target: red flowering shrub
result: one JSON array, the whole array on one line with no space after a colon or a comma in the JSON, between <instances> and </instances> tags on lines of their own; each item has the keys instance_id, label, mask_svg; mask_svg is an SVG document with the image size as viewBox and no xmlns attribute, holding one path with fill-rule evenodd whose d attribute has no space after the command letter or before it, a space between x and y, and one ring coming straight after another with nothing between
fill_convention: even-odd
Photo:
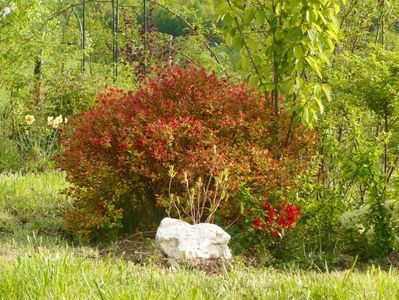
<instances>
[{"instance_id":1,"label":"red flowering shrub","mask_svg":"<svg viewBox=\"0 0 399 300\"><path fill-rule=\"evenodd\" d=\"M283 204L277 205L274 209L266 200L262 205L262 210L259 216L255 217L253 220L253 228L256 230L264 231L268 233L273 237L280 237L284 236L285 232L289 229L295 226L297 219L301 214L300 208L294 205L290 204Z\"/></svg>"},{"instance_id":2,"label":"red flowering shrub","mask_svg":"<svg viewBox=\"0 0 399 300\"><path fill-rule=\"evenodd\" d=\"M251 188L252 192L268 197L277 193L281 199L293 185L293 180L303 169L316 138L301 128L297 128L289 146L284 146L291 119L282 111L277 117L270 108L266 100L243 84L235 84L228 80L222 80L195 67L180 68L173 66L145 82L137 92L110 89L107 93L99 95L96 107L75 117L71 121L73 132L63 137L62 143L65 151L58 159L60 167L66 171L68 180L74 184L70 192L75 200L73 208L66 216L66 227L79 234L100 233L104 230L123 228L129 230L141 224L157 224L165 210L156 207L158 196L167 196L169 187L168 168L173 165L177 174L186 174L193 183L200 177L205 180L211 176L216 176L225 170L229 169L229 180L228 185L229 201L219 208L218 215L226 223L240 216L240 203L236 194L242 181ZM184 187L174 186L175 191L184 199ZM279 134L274 133L279 127Z\"/></svg>"}]
</instances>

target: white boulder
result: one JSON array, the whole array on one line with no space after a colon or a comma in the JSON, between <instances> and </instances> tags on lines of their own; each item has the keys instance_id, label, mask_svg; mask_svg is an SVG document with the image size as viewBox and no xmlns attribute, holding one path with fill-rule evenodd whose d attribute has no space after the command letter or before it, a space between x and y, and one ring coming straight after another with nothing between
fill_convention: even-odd
<instances>
[{"instance_id":1,"label":"white boulder","mask_svg":"<svg viewBox=\"0 0 399 300\"><path fill-rule=\"evenodd\" d=\"M161 250L167 257L183 259L190 259L201 258L203 259L218 258L230 259L232 256L228 244L231 236L218 226L214 224L207 223L203 223L192 225L180 220L171 218L164 218L157 230L156 237L156 241Z\"/></svg>"}]
</instances>

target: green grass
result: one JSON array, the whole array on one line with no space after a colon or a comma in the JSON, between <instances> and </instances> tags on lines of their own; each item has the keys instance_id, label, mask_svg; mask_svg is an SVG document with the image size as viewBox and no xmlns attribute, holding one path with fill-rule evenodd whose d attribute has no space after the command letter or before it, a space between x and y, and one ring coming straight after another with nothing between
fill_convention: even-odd
<instances>
[{"instance_id":1,"label":"green grass","mask_svg":"<svg viewBox=\"0 0 399 300\"><path fill-rule=\"evenodd\" d=\"M22 175L0 174L0 299L346 299L399 299L399 274L397 270L384 271L372 266L363 272L357 270L326 273L312 271L294 270L285 271L268 268L257 269L246 267L240 263L235 263L229 271L224 270L218 275L208 275L196 269L180 266L173 262L168 267L150 259L143 265L138 265L111 253L107 256L94 247L70 246L58 231L62 223L61 208L66 199L57 193L68 186L62 173L52 172L44 174L30 174Z\"/></svg>"},{"instance_id":2,"label":"green grass","mask_svg":"<svg viewBox=\"0 0 399 300\"><path fill-rule=\"evenodd\" d=\"M399 299L399 274L395 271L382 271L376 268L371 268L364 272L350 271L329 273L322 273L299 271L282 272L271 269L256 269L237 266L232 270L219 275L207 275L199 271L184 269L179 267L167 268L158 267L153 265L139 266L124 260L102 259L96 256L95 252L58 247L52 249L36 247L11 260L0 259L0 299L7 299Z\"/></svg>"},{"instance_id":3,"label":"green grass","mask_svg":"<svg viewBox=\"0 0 399 300\"><path fill-rule=\"evenodd\" d=\"M18 174L0 174L0 232L7 232L16 235L20 232L23 236L28 232L56 232L62 228L62 208L66 198L58 193L69 186L62 173L54 171L42 174L29 173L24 175Z\"/></svg>"}]
</instances>

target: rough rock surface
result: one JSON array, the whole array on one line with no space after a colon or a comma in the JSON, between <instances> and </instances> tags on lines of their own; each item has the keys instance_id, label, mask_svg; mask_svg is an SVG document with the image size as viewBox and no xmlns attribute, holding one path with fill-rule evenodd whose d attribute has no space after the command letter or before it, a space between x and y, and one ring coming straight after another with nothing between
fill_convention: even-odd
<instances>
[{"instance_id":1,"label":"rough rock surface","mask_svg":"<svg viewBox=\"0 0 399 300\"><path fill-rule=\"evenodd\" d=\"M222 229L216 225L208 223L203 223L192 225L178 219L164 218L158 228L156 235L156 241L162 252L167 256L173 258L180 258L192 259L201 258L205 259L218 258L230 259L232 256L228 244L231 236Z\"/></svg>"}]
</instances>

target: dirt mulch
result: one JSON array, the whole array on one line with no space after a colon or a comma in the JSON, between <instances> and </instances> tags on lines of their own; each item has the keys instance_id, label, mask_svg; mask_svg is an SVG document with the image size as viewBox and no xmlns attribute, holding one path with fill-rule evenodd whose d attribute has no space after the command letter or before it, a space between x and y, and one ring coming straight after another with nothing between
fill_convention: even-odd
<instances>
[{"instance_id":1,"label":"dirt mulch","mask_svg":"<svg viewBox=\"0 0 399 300\"><path fill-rule=\"evenodd\" d=\"M177 259L168 258L163 255L156 245L154 239L133 239L126 238L116 242L113 244L100 249L100 256L105 257L109 257L117 259L122 259L130 261L136 264L144 265L149 264L173 270L177 270L180 268L191 270L198 270L203 272L208 275L220 275L231 269L233 261L221 259L195 259L193 260Z\"/></svg>"}]
</instances>

